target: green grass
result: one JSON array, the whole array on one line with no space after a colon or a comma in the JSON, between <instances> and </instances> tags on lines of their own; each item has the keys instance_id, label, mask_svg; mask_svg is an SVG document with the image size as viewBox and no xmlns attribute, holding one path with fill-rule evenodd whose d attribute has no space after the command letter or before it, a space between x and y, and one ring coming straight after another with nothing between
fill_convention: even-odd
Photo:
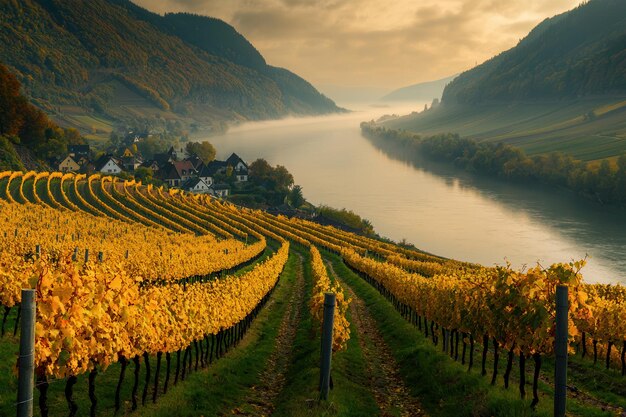
<instances>
[{"instance_id":1,"label":"green grass","mask_svg":"<svg viewBox=\"0 0 626 417\"><path fill-rule=\"evenodd\" d=\"M51 192L55 202L56 202L63 207L70 209L70 208L64 200L61 191L61 178L54 178L50 183ZM43 199L43 195L38 193L42 199ZM47 197L47 191L46 193L44 189L44 193ZM45 180L44 183L45 185Z\"/></svg>"},{"instance_id":2,"label":"green grass","mask_svg":"<svg viewBox=\"0 0 626 417\"><path fill-rule=\"evenodd\" d=\"M7 199L7 191L8 177L6 177L0 180L0 199L5 200Z\"/></svg>"},{"instance_id":3,"label":"green grass","mask_svg":"<svg viewBox=\"0 0 626 417\"><path fill-rule=\"evenodd\" d=\"M303 311L294 346L294 360L287 375L286 386L279 396L274 416L278 417L319 416L375 416L380 413L371 392L367 388L368 382L365 375L365 362L358 341L356 330L351 326L351 338L345 351L334 353L332 361L332 376L334 388L330 393L327 401L320 403L318 388L319 379L320 343L319 326L310 313L308 306L312 289L312 276L309 253L298 248L297 251L304 257L305 295L302 307Z\"/></svg>"},{"instance_id":4,"label":"green grass","mask_svg":"<svg viewBox=\"0 0 626 417\"><path fill-rule=\"evenodd\" d=\"M17 376L15 369L19 352L19 338L12 335L18 308L13 308L7 319L5 326L5 333L4 337L0 338L0 385L3 389L0 389L0 416L14 415L16 410L14 405L17 399ZM0 315L4 316L4 308L0 308Z\"/></svg>"},{"instance_id":5,"label":"green grass","mask_svg":"<svg viewBox=\"0 0 626 417\"><path fill-rule=\"evenodd\" d=\"M19 189L22 179L23 178L19 177L13 179L10 184L8 191L12 197L16 202L23 203L27 203L20 197L19 193Z\"/></svg>"},{"instance_id":6,"label":"green grass","mask_svg":"<svg viewBox=\"0 0 626 417\"><path fill-rule=\"evenodd\" d=\"M34 193L35 193L34 186L34 177L31 177L24 181L23 189L23 193L28 202L31 203L35 204L36 203Z\"/></svg>"},{"instance_id":7,"label":"green grass","mask_svg":"<svg viewBox=\"0 0 626 417\"><path fill-rule=\"evenodd\" d=\"M530 399L520 400L517 388L517 371L514 365L510 390L503 389L501 377L504 371L506 354L501 353L499 376L496 386L490 386L491 372L485 378L480 375L480 354L475 354L475 365L471 372L467 372L467 366L454 361L447 355L441 351L441 341L438 347L423 336L422 332L402 318L389 302L367 283L347 268L339 257L324 252L324 257L331 261L335 270L339 275L367 305L370 312L378 324L381 333L391 349L400 367L401 373L412 394L421 400L426 411L432 416L552 416L552 389L549 385L540 383L540 401L536 412L530 409ZM569 399L568 404L569 415L591 416L610 416L610 413ZM532 380L532 361L527 361L527 384ZM488 357L487 370L493 369L492 353ZM531 386L526 385L527 398L532 396ZM545 364L543 369L548 372L550 364Z\"/></svg>"},{"instance_id":8,"label":"green grass","mask_svg":"<svg viewBox=\"0 0 626 417\"><path fill-rule=\"evenodd\" d=\"M73 118L82 126L87 129L95 129L102 132L106 133L110 133L113 129L113 122L104 119L95 115L74 115Z\"/></svg>"},{"instance_id":9,"label":"green grass","mask_svg":"<svg viewBox=\"0 0 626 417\"><path fill-rule=\"evenodd\" d=\"M480 141L503 142L522 148L529 155L541 154L558 151L571 155L575 158L586 161L590 161L618 156L626 152L626 107L623 97L582 99L565 102L514 103L506 105L457 106L443 107L415 115L411 115L386 122L387 127L404 129L425 135L447 132L451 132ZM593 111L596 116L591 119L585 116Z\"/></svg>"},{"instance_id":10,"label":"green grass","mask_svg":"<svg viewBox=\"0 0 626 417\"><path fill-rule=\"evenodd\" d=\"M36 186L36 190L35 191L42 201L54 207L54 204L49 197L47 191L47 178L43 178L38 181ZM60 179L54 179L57 180L60 182Z\"/></svg>"}]
</instances>

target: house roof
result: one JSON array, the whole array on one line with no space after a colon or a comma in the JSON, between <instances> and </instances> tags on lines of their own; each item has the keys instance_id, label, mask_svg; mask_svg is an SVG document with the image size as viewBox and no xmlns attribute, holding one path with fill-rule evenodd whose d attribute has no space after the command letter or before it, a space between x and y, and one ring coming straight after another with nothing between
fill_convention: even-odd
<instances>
[{"instance_id":1,"label":"house roof","mask_svg":"<svg viewBox=\"0 0 626 417\"><path fill-rule=\"evenodd\" d=\"M102 155L95 163L95 169L100 172L109 161L113 161L121 170L121 164L111 155Z\"/></svg>"},{"instance_id":2,"label":"house roof","mask_svg":"<svg viewBox=\"0 0 626 417\"><path fill-rule=\"evenodd\" d=\"M188 176L195 172L195 169L193 165L190 161L175 161L170 163L164 168L165 174L163 179L167 180L176 179L182 179L183 176Z\"/></svg>"},{"instance_id":3,"label":"house roof","mask_svg":"<svg viewBox=\"0 0 626 417\"><path fill-rule=\"evenodd\" d=\"M170 160L171 158L170 154L166 153L157 153L159 154L154 154L153 158L154 162L155 160L159 166L166 164L171 161Z\"/></svg>"},{"instance_id":4,"label":"house roof","mask_svg":"<svg viewBox=\"0 0 626 417\"><path fill-rule=\"evenodd\" d=\"M66 157L60 160L59 165L66 161L68 159L70 159L74 164L79 165L75 159L70 155L67 155Z\"/></svg>"},{"instance_id":5,"label":"house roof","mask_svg":"<svg viewBox=\"0 0 626 417\"><path fill-rule=\"evenodd\" d=\"M184 159L190 161L191 161L194 166L195 169L199 171L204 164L202 160L198 157L194 155Z\"/></svg>"},{"instance_id":6,"label":"house roof","mask_svg":"<svg viewBox=\"0 0 626 417\"><path fill-rule=\"evenodd\" d=\"M243 159L239 157L236 153L232 153L226 161L226 164L235 167L239 162L243 163L246 167L247 168L248 167L244 160Z\"/></svg>"},{"instance_id":7,"label":"house roof","mask_svg":"<svg viewBox=\"0 0 626 417\"><path fill-rule=\"evenodd\" d=\"M192 178L186 181L182 186L182 188L187 190L192 189L198 185L200 183L204 184L204 186L208 188L208 186L202 179L195 177L197 178Z\"/></svg>"},{"instance_id":8,"label":"house roof","mask_svg":"<svg viewBox=\"0 0 626 417\"><path fill-rule=\"evenodd\" d=\"M151 168L156 164L156 165L158 169L158 165L159 165L157 161L153 159L154 160L150 160L144 161L141 165L142 167Z\"/></svg>"},{"instance_id":9,"label":"house roof","mask_svg":"<svg viewBox=\"0 0 626 417\"><path fill-rule=\"evenodd\" d=\"M215 175L219 170L226 169L227 165L225 161L220 161L214 160L205 165L203 165L200 172L200 177L211 177Z\"/></svg>"}]
</instances>

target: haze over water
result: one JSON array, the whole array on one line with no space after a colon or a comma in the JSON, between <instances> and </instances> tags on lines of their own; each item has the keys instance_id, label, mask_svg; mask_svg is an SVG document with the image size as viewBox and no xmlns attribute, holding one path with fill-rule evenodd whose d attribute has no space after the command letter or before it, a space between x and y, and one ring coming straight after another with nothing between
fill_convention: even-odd
<instances>
[{"instance_id":1,"label":"haze over water","mask_svg":"<svg viewBox=\"0 0 626 417\"><path fill-rule=\"evenodd\" d=\"M232 129L224 135L208 138L218 149L218 157L224 158L234 151L249 162L257 158L265 158L272 164L283 164L294 176L296 183L302 186L306 198L315 205L323 204L352 210L371 221L378 233L397 241L404 238L423 250L446 257L489 265L502 264L508 259L515 267L532 266L538 261L545 267L554 262L565 262L590 255L583 274L587 282L620 282L626 284L626 212L602 207L563 192L525 187L486 178L473 176L450 166L425 162L418 165L406 163L387 154L361 135L359 123L387 113L404 114L424 107L422 103L411 108L368 109L345 115L250 123Z\"/></svg>"}]
</instances>

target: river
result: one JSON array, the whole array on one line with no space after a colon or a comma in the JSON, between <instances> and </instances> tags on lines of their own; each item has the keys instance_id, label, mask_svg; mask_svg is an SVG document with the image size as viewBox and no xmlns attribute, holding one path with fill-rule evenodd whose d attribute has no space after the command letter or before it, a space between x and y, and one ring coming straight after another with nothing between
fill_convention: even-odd
<instances>
[{"instance_id":1,"label":"river","mask_svg":"<svg viewBox=\"0 0 626 417\"><path fill-rule=\"evenodd\" d=\"M588 256L588 263L582 272L587 282L626 283L626 211L604 208L565 192L514 185L483 177L472 176L451 166L429 163L408 163L384 151L360 134L359 121L372 119L386 113L407 113L407 109L369 109L350 114L250 123L231 129L224 135L208 138L218 149L218 158L225 158L233 151L249 162L257 158L265 158L272 164L283 164L294 176L296 184L302 185L306 199L313 203L350 209L371 221L378 233L397 241L405 239L423 250L446 257L489 265L510 263L517 268L538 263L545 267L554 262L567 262Z\"/></svg>"}]
</instances>

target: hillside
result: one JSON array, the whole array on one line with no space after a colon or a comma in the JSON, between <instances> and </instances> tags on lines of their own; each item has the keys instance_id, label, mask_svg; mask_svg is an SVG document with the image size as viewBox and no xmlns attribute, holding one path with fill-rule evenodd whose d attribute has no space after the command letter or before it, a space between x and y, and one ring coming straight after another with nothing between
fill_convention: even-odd
<instances>
[{"instance_id":1,"label":"hillside","mask_svg":"<svg viewBox=\"0 0 626 417\"><path fill-rule=\"evenodd\" d=\"M16 74L35 103L61 122L83 128L90 125L102 130L110 130L112 122L161 118L193 119L215 125L222 121L272 119L291 114L316 114L340 111L332 101L324 97L305 81L293 74L293 80L283 75L283 71L270 67L249 42L233 28L220 20L183 14L162 16L152 13L125 0L64 1L56 0L3 1L0 10L0 60Z\"/></svg>"},{"instance_id":2,"label":"hillside","mask_svg":"<svg viewBox=\"0 0 626 417\"><path fill-rule=\"evenodd\" d=\"M566 13L547 19L537 26L515 47L462 74L444 90L443 102L467 104L495 101L538 99L563 99L602 94L626 94L626 3L620 0L592 0Z\"/></svg>"},{"instance_id":3,"label":"hillside","mask_svg":"<svg viewBox=\"0 0 626 417\"><path fill-rule=\"evenodd\" d=\"M618 0L592 0L566 13L547 19L530 32L517 46L460 75L444 89L441 106L433 110L401 118L387 123L389 127L406 129L421 134L452 132L481 141L499 141L519 146L531 154L560 151L584 160L593 160L616 156L626 151L626 40L626 3Z\"/></svg>"},{"instance_id":4,"label":"hillside","mask_svg":"<svg viewBox=\"0 0 626 417\"><path fill-rule=\"evenodd\" d=\"M431 101L436 98L441 99L443 91L447 84L448 84L458 76L454 75L452 76L437 80L415 84L397 89L393 91L381 98L382 101Z\"/></svg>"}]
</instances>

